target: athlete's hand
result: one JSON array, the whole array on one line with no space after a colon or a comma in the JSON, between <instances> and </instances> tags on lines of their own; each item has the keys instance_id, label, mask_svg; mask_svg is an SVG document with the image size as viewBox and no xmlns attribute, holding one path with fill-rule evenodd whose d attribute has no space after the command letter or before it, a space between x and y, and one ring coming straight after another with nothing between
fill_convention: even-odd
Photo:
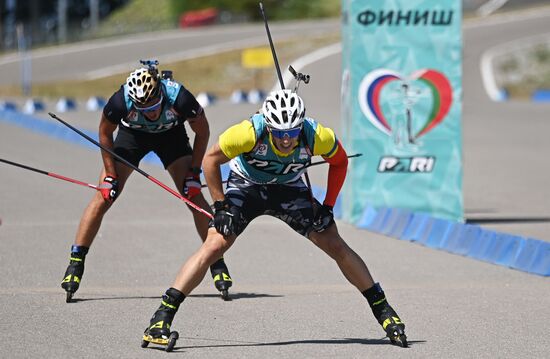
<instances>
[{"instance_id":1,"label":"athlete's hand","mask_svg":"<svg viewBox=\"0 0 550 359\"><path fill-rule=\"evenodd\" d=\"M333 207L328 205L323 204L322 206L318 208L314 218L313 226L313 230L317 232L322 232L328 228L334 222Z\"/></svg>"},{"instance_id":2,"label":"athlete's hand","mask_svg":"<svg viewBox=\"0 0 550 359\"><path fill-rule=\"evenodd\" d=\"M114 202L117 197L119 192L119 188L118 181L115 176L113 176L107 175L103 180L103 181L100 187L100 191L102 195L105 200L111 203Z\"/></svg>"},{"instance_id":3,"label":"athlete's hand","mask_svg":"<svg viewBox=\"0 0 550 359\"><path fill-rule=\"evenodd\" d=\"M234 230L235 222L235 217L233 213L231 213L227 201L216 201L214 204L214 211L215 209L214 218L214 226L218 232L224 236L229 236L235 233L235 228Z\"/></svg>"},{"instance_id":4,"label":"athlete's hand","mask_svg":"<svg viewBox=\"0 0 550 359\"><path fill-rule=\"evenodd\" d=\"M190 199L197 195L201 193L201 186L202 186L200 178L200 172L197 173L193 171L189 171L184 180L183 195Z\"/></svg>"}]
</instances>

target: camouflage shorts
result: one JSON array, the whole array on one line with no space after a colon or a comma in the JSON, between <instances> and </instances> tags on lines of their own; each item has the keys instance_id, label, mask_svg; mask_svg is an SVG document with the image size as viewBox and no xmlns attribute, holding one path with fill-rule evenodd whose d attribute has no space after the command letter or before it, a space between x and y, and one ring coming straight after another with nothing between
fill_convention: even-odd
<instances>
[{"instance_id":1,"label":"camouflage shorts","mask_svg":"<svg viewBox=\"0 0 550 359\"><path fill-rule=\"evenodd\" d=\"M269 215L277 218L288 224L292 229L303 236L307 237L312 229L313 215L313 210L309 190L305 184L301 179L292 183L284 184L255 184L236 174L231 172L228 179L225 196L230 201L232 208L231 212L235 213L238 219L236 227L236 235L242 233L249 223L255 218L261 215ZM320 204L315 199L316 205Z\"/></svg>"}]
</instances>

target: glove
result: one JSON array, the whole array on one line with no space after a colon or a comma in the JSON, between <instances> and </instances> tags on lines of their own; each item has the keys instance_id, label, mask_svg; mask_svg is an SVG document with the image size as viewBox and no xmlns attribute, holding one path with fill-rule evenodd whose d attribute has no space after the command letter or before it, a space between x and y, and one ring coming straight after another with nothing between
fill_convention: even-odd
<instances>
[{"instance_id":1,"label":"glove","mask_svg":"<svg viewBox=\"0 0 550 359\"><path fill-rule=\"evenodd\" d=\"M230 212L228 201L224 200L225 201L218 201L214 202L214 208L215 212L214 215L214 226L218 232L224 236L229 236L235 233L235 228L234 230L235 223L235 219L234 214Z\"/></svg>"},{"instance_id":2,"label":"glove","mask_svg":"<svg viewBox=\"0 0 550 359\"><path fill-rule=\"evenodd\" d=\"M201 193L201 188L200 172L201 172L199 168L191 168L184 180L183 195L188 198L192 198L197 195Z\"/></svg>"},{"instance_id":3,"label":"glove","mask_svg":"<svg viewBox=\"0 0 550 359\"><path fill-rule=\"evenodd\" d=\"M118 195L119 189L118 185L118 181L115 176L112 176L108 175L103 179L102 186L100 187L107 187L99 189L102 195L105 200L111 203L114 202Z\"/></svg>"},{"instance_id":4,"label":"glove","mask_svg":"<svg viewBox=\"0 0 550 359\"><path fill-rule=\"evenodd\" d=\"M334 222L333 207L328 205L323 204L322 206L318 208L314 218L313 226L313 230L317 232L322 232L325 230Z\"/></svg>"}]
</instances>

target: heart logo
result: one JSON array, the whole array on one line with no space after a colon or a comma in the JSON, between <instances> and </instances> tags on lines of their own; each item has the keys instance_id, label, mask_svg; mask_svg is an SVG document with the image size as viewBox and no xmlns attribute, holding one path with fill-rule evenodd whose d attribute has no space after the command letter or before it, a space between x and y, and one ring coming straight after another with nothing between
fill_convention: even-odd
<instances>
[{"instance_id":1,"label":"heart logo","mask_svg":"<svg viewBox=\"0 0 550 359\"><path fill-rule=\"evenodd\" d=\"M419 117L425 117L425 121L419 129L413 136L413 139L417 139L425 134L441 123L449 111L452 104L452 87L446 76L441 72L431 69L422 69L414 72L406 79L397 72L387 69L377 69L368 73L361 82L359 89L359 102L362 111L369 121L379 130L389 136L392 134L392 128L383 113L381 101L383 88L388 84L394 81L398 81L404 90L402 93L402 103L407 108L407 112L410 112L414 101L409 98L409 94L406 92L414 81L419 81L427 87L432 98L432 102L431 109L423 114L417 114L415 111L415 119Z\"/></svg>"}]
</instances>

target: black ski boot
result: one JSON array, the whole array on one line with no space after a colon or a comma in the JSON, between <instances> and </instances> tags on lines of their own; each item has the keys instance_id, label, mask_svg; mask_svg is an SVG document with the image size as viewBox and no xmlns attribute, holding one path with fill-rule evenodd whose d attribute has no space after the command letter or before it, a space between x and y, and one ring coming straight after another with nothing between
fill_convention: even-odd
<instances>
[{"instance_id":1,"label":"black ski boot","mask_svg":"<svg viewBox=\"0 0 550 359\"><path fill-rule=\"evenodd\" d=\"M87 247L74 245L71 247L70 262L65 273L61 286L66 292L66 302L68 303L72 302L72 298L74 294L78 289L83 275L85 258L88 251Z\"/></svg>"},{"instance_id":2,"label":"black ski boot","mask_svg":"<svg viewBox=\"0 0 550 359\"><path fill-rule=\"evenodd\" d=\"M220 291L222 299L226 301L230 300L228 290L232 285L232 278L231 278L227 267L224 261L223 257L218 260L212 265L210 267L211 274L213 278L216 289Z\"/></svg>"},{"instance_id":3,"label":"black ski boot","mask_svg":"<svg viewBox=\"0 0 550 359\"><path fill-rule=\"evenodd\" d=\"M378 282L374 286L363 292L363 294L367 300L372 310L375 317L383 328L384 329L392 344L398 345L404 348L408 347L407 338L405 334L405 325L387 301L384 293Z\"/></svg>"},{"instance_id":4,"label":"black ski boot","mask_svg":"<svg viewBox=\"0 0 550 359\"><path fill-rule=\"evenodd\" d=\"M174 288L169 288L162 297L162 301L160 306L151 318L149 327L144 332L142 339L141 347L146 348L151 343L162 345L166 346L165 351L169 352L172 351L179 336L178 332L170 330L173 319L180 305L185 298L184 294Z\"/></svg>"}]
</instances>

